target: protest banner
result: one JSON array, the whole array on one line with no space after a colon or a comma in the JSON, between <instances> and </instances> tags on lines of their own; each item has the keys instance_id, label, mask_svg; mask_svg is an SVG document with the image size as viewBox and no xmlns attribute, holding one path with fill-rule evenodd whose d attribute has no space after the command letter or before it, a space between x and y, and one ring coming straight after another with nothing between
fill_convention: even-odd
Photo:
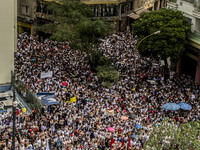
<instances>
[{"instance_id":1,"label":"protest banner","mask_svg":"<svg viewBox=\"0 0 200 150\"><path fill-rule=\"evenodd\" d=\"M41 77L40 78L42 79L51 77L49 78L51 78L53 74L53 72L51 71L47 71L49 72L41 72Z\"/></svg>"}]
</instances>

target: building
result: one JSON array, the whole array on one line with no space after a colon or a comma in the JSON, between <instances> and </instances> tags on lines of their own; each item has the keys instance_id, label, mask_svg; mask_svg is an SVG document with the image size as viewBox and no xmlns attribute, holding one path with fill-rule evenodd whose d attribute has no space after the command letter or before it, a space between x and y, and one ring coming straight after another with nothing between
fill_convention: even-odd
<instances>
[{"instance_id":1,"label":"building","mask_svg":"<svg viewBox=\"0 0 200 150\"><path fill-rule=\"evenodd\" d=\"M138 19L141 13L146 12L153 10L158 10L162 8L166 7L166 1L168 0L135 0L134 3L135 1L134 5L135 3L134 8L134 12L129 15L128 16L128 27L129 25L131 29L131 24L136 20Z\"/></svg>"},{"instance_id":2,"label":"building","mask_svg":"<svg viewBox=\"0 0 200 150\"><path fill-rule=\"evenodd\" d=\"M186 51L184 52L180 58L177 68L177 72L179 72L187 74L195 78L195 83L199 85L200 85L200 0L169 0L166 7L175 10L179 10L183 12L189 23L191 23L191 34L188 38L188 43L186 47Z\"/></svg>"},{"instance_id":3,"label":"building","mask_svg":"<svg viewBox=\"0 0 200 150\"><path fill-rule=\"evenodd\" d=\"M151 11L152 10L158 10L165 7L166 5L167 0L145 0L145 2L144 6L147 10Z\"/></svg>"},{"instance_id":4,"label":"building","mask_svg":"<svg viewBox=\"0 0 200 150\"><path fill-rule=\"evenodd\" d=\"M92 9L94 13L94 17L97 18L102 18L108 22L111 26L117 30L126 30L126 29L129 19L128 20L129 15L135 11L140 11L140 13L146 10L144 8L145 0L82 0L80 1L90 6ZM45 23L49 22L49 16L51 13L52 12L48 12L46 8L47 8L46 4L51 1L55 1L56 0L36 0L36 4L35 21L37 25L41 25ZM59 2L59 0L58 0L55 2Z\"/></svg>"},{"instance_id":5,"label":"building","mask_svg":"<svg viewBox=\"0 0 200 150\"><path fill-rule=\"evenodd\" d=\"M103 19L102 18L108 22L112 27L118 31L122 30L126 30L128 25L129 26L135 19L139 18L140 13L145 12L147 12L147 8L149 10L158 10L166 5L166 0L79 0L82 2L86 4L91 7L94 13L94 17ZM47 2L49 2L54 1L59 3L59 0L34 0L36 1L35 12L34 20L36 25L41 25L49 22L49 17L52 13L47 10ZM130 19L134 19L132 20L130 22Z\"/></svg>"},{"instance_id":6,"label":"building","mask_svg":"<svg viewBox=\"0 0 200 150\"><path fill-rule=\"evenodd\" d=\"M126 30L127 24L127 16L135 10L135 4L137 0L82 0L80 1L88 5L92 8L94 13L94 17L98 18L102 18L111 24L112 27L113 25L113 28L119 31L120 30Z\"/></svg>"},{"instance_id":7,"label":"building","mask_svg":"<svg viewBox=\"0 0 200 150\"><path fill-rule=\"evenodd\" d=\"M17 0L17 9L18 7L17 12L17 32L20 33L26 32L31 35L32 35L33 31L33 25L35 17L35 10L36 4L36 0Z\"/></svg>"},{"instance_id":8,"label":"building","mask_svg":"<svg viewBox=\"0 0 200 150\"><path fill-rule=\"evenodd\" d=\"M13 0L1 0L0 3L0 9L1 11L0 16L1 20L0 27L0 69L0 85L10 84L11 82L11 71L14 71L14 51L16 51L17 47L17 5L17 1ZM0 90L1 92L1 88Z\"/></svg>"}]
</instances>

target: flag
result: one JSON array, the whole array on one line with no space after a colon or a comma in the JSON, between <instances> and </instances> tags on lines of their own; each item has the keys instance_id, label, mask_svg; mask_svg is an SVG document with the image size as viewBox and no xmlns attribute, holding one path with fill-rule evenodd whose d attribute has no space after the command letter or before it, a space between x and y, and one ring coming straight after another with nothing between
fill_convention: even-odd
<instances>
[{"instance_id":1,"label":"flag","mask_svg":"<svg viewBox=\"0 0 200 150\"><path fill-rule=\"evenodd\" d=\"M72 97L71 99L70 97L70 101L66 101L67 103L71 103L76 102L76 97Z\"/></svg>"},{"instance_id":2,"label":"flag","mask_svg":"<svg viewBox=\"0 0 200 150\"><path fill-rule=\"evenodd\" d=\"M111 140L110 146L112 149L112 144L115 143L113 137Z\"/></svg>"},{"instance_id":3,"label":"flag","mask_svg":"<svg viewBox=\"0 0 200 150\"><path fill-rule=\"evenodd\" d=\"M131 145L131 137L129 137L128 148L128 150L130 149Z\"/></svg>"},{"instance_id":4,"label":"flag","mask_svg":"<svg viewBox=\"0 0 200 150\"><path fill-rule=\"evenodd\" d=\"M48 139L47 138L46 150L50 150Z\"/></svg>"},{"instance_id":5,"label":"flag","mask_svg":"<svg viewBox=\"0 0 200 150\"><path fill-rule=\"evenodd\" d=\"M122 143L121 147L125 146L124 145L124 137Z\"/></svg>"},{"instance_id":6,"label":"flag","mask_svg":"<svg viewBox=\"0 0 200 150\"><path fill-rule=\"evenodd\" d=\"M22 112L25 113L26 113L26 108L22 108Z\"/></svg>"},{"instance_id":7,"label":"flag","mask_svg":"<svg viewBox=\"0 0 200 150\"><path fill-rule=\"evenodd\" d=\"M70 102L76 102L76 97L72 97L71 99L70 97Z\"/></svg>"}]
</instances>

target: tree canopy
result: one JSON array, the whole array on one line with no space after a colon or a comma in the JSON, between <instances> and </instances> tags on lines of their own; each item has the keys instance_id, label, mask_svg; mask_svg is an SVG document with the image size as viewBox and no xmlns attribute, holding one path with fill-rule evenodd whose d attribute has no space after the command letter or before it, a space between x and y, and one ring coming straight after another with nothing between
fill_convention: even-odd
<instances>
[{"instance_id":1,"label":"tree canopy","mask_svg":"<svg viewBox=\"0 0 200 150\"><path fill-rule=\"evenodd\" d=\"M93 16L93 12L91 8L87 5L83 3L78 0L63 0L59 2L61 3L51 2L48 5L48 10L52 12L51 21L50 23L42 25L41 27L38 27L38 30L47 33L51 33L50 39L63 42L66 41L70 42L70 48L77 49L83 51L87 53L87 59L92 71L97 71L98 66L98 73L101 78L110 84L118 79L118 73L110 64L110 60L103 55L103 53L98 50L98 46L100 41L99 39L102 39L108 35L112 33L112 30L108 24L104 21L99 19L95 19ZM99 73L99 69L100 71L102 73ZM106 69L110 68L111 70Z\"/></svg>"},{"instance_id":2,"label":"tree canopy","mask_svg":"<svg viewBox=\"0 0 200 150\"><path fill-rule=\"evenodd\" d=\"M84 51L88 51L90 50L97 45L98 45L98 40L99 38L103 38L111 33L111 30L107 23L102 20L97 20L93 18L93 12L91 8L87 5L83 3L78 0L63 0L59 3L53 2L48 3L48 10L52 12L51 21L50 23L42 25L41 27L38 27L38 30L42 31L46 33L51 33L51 35L50 39L60 41L70 41L70 45L72 48L79 49Z\"/></svg>"},{"instance_id":3,"label":"tree canopy","mask_svg":"<svg viewBox=\"0 0 200 150\"><path fill-rule=\"evenodd\" d=\"M145 144L145 149L151 149L149 150L158 149L169 149L173 150L178 149L186 149L190 148L191 150L195 149L193 150L199 149L200 145L199 137L200 135L200 123L199 121L195 121L195 122L184 123L179 126L181 127L178 127L171 123L166 122L162 122L162 124L153 130L150 136L148 141Z\"/></svg>"},{"instance_id":4,"label":"tree canopy","mask_svg":"<svg viewBox=\"0 0 200 150\"><path fill-rule=\"evenodd\" d=\"M142 13L139 20L135 21L132 25L133 29L132 31L133 35L137 35L139 37L139 41L145 37L157 31L161 31L160 34L153 35L144 40L140 45L138 49L140 53L140 54L155 57L159 56L164 60L169 57L175 61L184 50L185 48L187 34L189 33L190 29L190 24L189 24L181 11L175 11L171 9L162 9L158 11L151 11L147 13Z\"/></svg>"}]
</instances>

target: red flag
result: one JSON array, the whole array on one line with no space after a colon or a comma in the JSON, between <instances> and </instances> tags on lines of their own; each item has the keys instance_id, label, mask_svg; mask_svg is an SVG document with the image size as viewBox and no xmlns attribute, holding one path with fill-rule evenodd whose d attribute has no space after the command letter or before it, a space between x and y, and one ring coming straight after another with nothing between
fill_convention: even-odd
<instances>
[{"instance_id":1,"label":"red flag","mask_svg":"<svg viewBox=\"0 0 200 150\"><path fill-rule=\"evenodd\" d=\"M124 137L122 143L121 147L125 146L124 145Z\"/></svg>"},{"instance_id":2,"label":"red flag","mask_svg":"<svg viewBox=\"0 0 200 150\"><path fill-rule=\"evenodd\" d=\"M130 144L131 140L131 137L129 137L128 148L129 149L131 145L131 142Z\"/></svg>"},{"instance_id":3,"label":"red flag","mask_svg":"<svg viewBox=\"0 0 200 150\"><path fill-rule=\"evenodd\" d=\"M111 140L110 146L112 149L112 144L115 143L113 137Z\"/></svg>"}]
</instances>

